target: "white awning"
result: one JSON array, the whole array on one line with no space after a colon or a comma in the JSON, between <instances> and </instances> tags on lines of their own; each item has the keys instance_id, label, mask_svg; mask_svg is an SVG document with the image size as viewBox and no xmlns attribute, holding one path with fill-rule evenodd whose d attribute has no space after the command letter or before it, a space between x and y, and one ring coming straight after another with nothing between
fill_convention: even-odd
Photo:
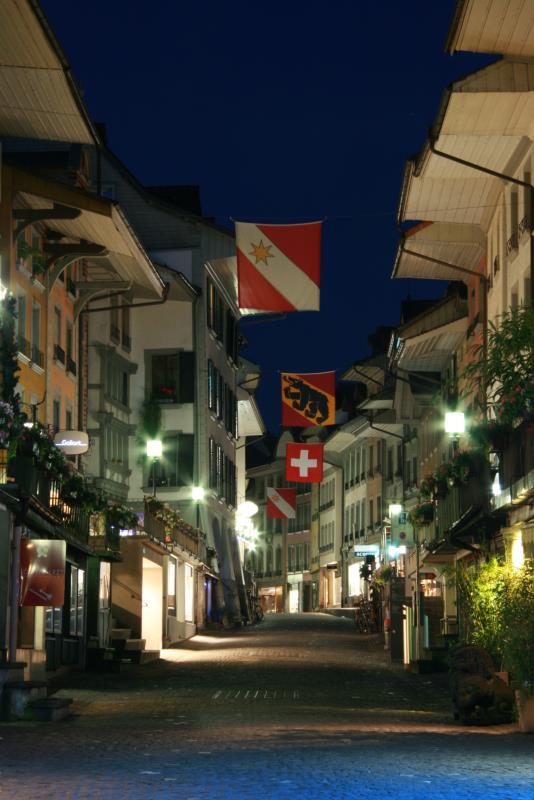
<instances>
[{"instance_id":1,"label":"white awning","mask_svg":"<svg viewBox=\"0 0 534 800\"><path fill-rule=\"evenodd\" d=\"M0 136L94 144L97 136L71 74L67 61L36 0L0 0Z\"/></svg>"},{"instance_id":2,"label":"white awning","mask_svg":"<svg viewBox=\"0 0 534 800\"><path fill-rule=\"evenodd\" d=\"M456 11L449 32L446 48L451 54L457 51L466 51L482 53L495 53L511 56L534 56L534 4L528 0L457 0Z\"/></svg>"},{"instance_id":3,"label":"white awning","mask_svg":"<svg viewBox=\"0 0 534 800\"><path fill-rule=\"evenodd\" d=\"M404 242L399 246L391 278L412 278L453 281L466 280L468 273L461 270L476 272L485 253L486 243L484 233L480 227L472 224L444 223L422 223L407 232ZM443 263L435 263L429 259L448 263L450 267Z\"/></svg>"},{"instance_id":4,"label":"white awning","mask_svg":"<svg viewBox=\"0 0 534 800\"><path fill-rule=\"evenodd\" d=\"M484 68L453 84L447 93L433 130L435 149L505 175L514 174L534 140L534 63L504 60ZM403 220L452 222L479 225L486 230L498 204L504 180L468 166L456 163L433 152L428 142L417 159L407 163L398 217Z\"/></svg>"},{"instance_id":5,"label":"white awning","mask_svg":"<svg viewBox=\"0 0 534 800\"><path fill-rule=\"evenodd\" d=\"M81 214L75 219L46 219L46 227L61 234L68 241L77 243L81 240L106 247L107 254L102 257L91 257L84 258L89 265L89 280L121 280L129 282L139 296L161 298L164 285L156 269L136 237L119 207L109 201L67 187L43 180L43 193L38 195L22 190L16 195L15 208L41 209L52 208L55 201L81 210Z\"/></svg>"},{"instance_id":6,"label":"white awning","mask_svg":"<svg viewBox=\"0 0 534 800\"><path fill-rule=\"evenodd\" d=\"M403 341L403 348L398 361L398 367L405 371L428 372L441 372L452 355L465 337L468 323L467 317L463 317L450 323L438 327L413 337L407 338Z\"/></svg>"},{"instance_id":7,"label":"white awning","mask_svg":"<svg viewBox=\"0 0 534 800\"><path fill-rule=\"evenodd\" d=\"M253 396L249 395L246 399L239 399L237 404L238 406L238 431L239 437L260 436L265 432L265 426L260 412L256 402Z\"/></svg>"}]
</instances>

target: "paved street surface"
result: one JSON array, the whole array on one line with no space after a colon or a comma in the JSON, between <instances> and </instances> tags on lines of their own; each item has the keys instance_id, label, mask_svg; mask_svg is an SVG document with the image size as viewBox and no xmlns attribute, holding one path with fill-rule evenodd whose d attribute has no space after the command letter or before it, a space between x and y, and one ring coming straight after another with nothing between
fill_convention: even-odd
<instances>
[{"instance_id":1,"label":"paved street surface","mask_svg":"<svg viewBox=\"0 0 534 800\"><path fill-rule=\"evenodd\" d=\"M81 674L62 675L59 695L74 697L73 718L59 723L0 723L0 797L5 798L106 798L135 800L149 798L253 798L363 800L389 798L534 800L534 737L519 734L515 725L470 729L453 724L444 676L415 675L388 664L378 636L356 634L352 621L323 614L268 616L261 625L241 630L201 635L163 654L164 660L116 674L101 675Z\"/></svg>"}]
</instances>

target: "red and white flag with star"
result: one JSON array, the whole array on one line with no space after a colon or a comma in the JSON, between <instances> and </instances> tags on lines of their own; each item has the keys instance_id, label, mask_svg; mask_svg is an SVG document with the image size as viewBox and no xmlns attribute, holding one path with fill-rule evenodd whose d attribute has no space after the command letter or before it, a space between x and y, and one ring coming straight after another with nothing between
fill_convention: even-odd
<instances>
[{"instance_id":1,"label":"red and white flag with star","mask_svg":"<svg viewBox=\"0 0 534 800\"><path fill-rule=\"evenodd\" d=\"M323 444L315 443L311 444L287 443L286 448L286 480L291 482L316 483L321 482L323 475Z\"/></svg>"},{"instance_id":2,"label":"red and white flag with star","mask_svg":"<svg viewBox=\"0 0 534 800\"><path fill-rule=\"evenodd\" d=\"M239 308L273 312L319 310L320 290L321 222L286 225L270 225L236 222L236 238Z\"/></svg>"},{"instance_id":3,"label":"red and white flag with star","mask_svg":"<svg viewBox=\"0 0 534 800\"><path fill-rule=\"evenodd\" d=\"M266 489L267 501L267 517L277 519L294 519L296 516L296 488L279 488L269 487Z\"/></svg>"}]
</instances>

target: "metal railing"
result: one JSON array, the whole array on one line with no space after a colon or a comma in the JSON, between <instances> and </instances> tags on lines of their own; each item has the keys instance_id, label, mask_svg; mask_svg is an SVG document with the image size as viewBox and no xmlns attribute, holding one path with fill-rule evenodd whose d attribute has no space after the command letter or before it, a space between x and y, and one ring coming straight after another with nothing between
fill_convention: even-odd
<instances>
[{"instance_id":1,"label":"metal railing","mask_svg":"<svg viewBox=\"0 0 534 800\"><path fill-rule=\"evenodd\" d=\"M56 344L54 346L54 358L59 362L64 365L65 363L65 352L63 348L62 349L60 345Z\"/></svg>"},{"instance_id":2,"label":"metal railing","mask_svg":"<svg viewBox=\"0 0 534 800\"><path fill-rule=\"evenodd\" d=\"M530 227L528 217L525 215L519 222L516 228L512 233L506 243L506 252L509 256L511 252L518 249L520 241L523 235Z\"/></svg>"},{"instance_id":3,"label":"metal railing","mask_svg":"<svg viewBox=\"0 0 534 800\"><path fill-rule=\"evenodd\" d=\"M36 345L32 345L31 352L31 361L35 364L41 368L44 368L44 354Z\"/></svg>"}]
</instances>

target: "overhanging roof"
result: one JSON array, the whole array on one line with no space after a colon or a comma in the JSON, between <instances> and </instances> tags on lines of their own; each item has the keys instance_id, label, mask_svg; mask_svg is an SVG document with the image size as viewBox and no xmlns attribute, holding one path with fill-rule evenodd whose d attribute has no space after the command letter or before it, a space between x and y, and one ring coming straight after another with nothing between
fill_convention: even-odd
<instances>
[{"instance_id":1,"label":"overhanging roof","mask_svg":"<svg viewBox=\"0 0 534 800\"><path fill-rule=\"evenodd\" d=\"M245 399L239 399L237 404L238 406L238 429L239 437L260 436L265 432L265 426L254 396L250 395Z\"/></svg>"},{"instance_id":2,"label":"overhanging roof","mask_svg":"<svg viewBox=\"0 0 534 800\"><path fill-rule=\"evenodd\" d=\"M505 175L513 175L526 155L534 137L534 62L503 60L494 63L452 84L445 96L432 133L434 147L438 150ZM495 211L503 185L502 179L465 165L456 163L433 152L428 141L419 156L407 163L398 214L401 220L420 220L475 224L486 230Z\"/></svg>"},{"instance_id":3,"label":"overhanging roof","mask_svg":"<svg viewBox=\"0 0 534 800\"><path fill-rule=\"evenodd\" d=\"M18 208L41 209L51 208L55 202L82 210L77 219L50 219L46 221L46 227L61 234L68 241L77 242L81 240L104 246L107 252L105 256L87 258L89 280L126 280L139 296L161 297L164 289L164 283L130 227L120 208L109 201L50 181L18 173L23 187L25 182L29 189L18 191L14 205Z\"/></svg>"},{"instance_id":4,"label":"overhanging roof","mask_svg":"<svg viewBox=\"0 0 534 800\"><path fill-rule=\"evenodd\" d=\"M366 385L370 393L375 393L383 388L385 380L385 357L383 356L369 358L354 362L342 375L343 380L357 381Z\"/></svg>"},{"instance_id":5,"label":"overhanging roof","mask_svg":"<svg viewBox=\"0 0 534 800\"><path fill-rule=\"evenodd\" d=\"M482 230L478 225L468 224L434 222L417 225L407 232L398 249L391 278L412 278L454 281L465 279L468 273L462 271L476 272L486 249L486 240ZM446 262L450 267L437 261ZM437 259L433 263L430 259Z\"/></svg>"},{"instance_id":6,"label":"overhanging roof","mask_svg":"<svg viewBox=\"0 0 534 800\"><path fill-rule=\"evenodd\" d=\"M432 372L441 372L452 355L465 337L468 323L466 316L435 328L415 336L404 339L402 350L398 359L398 367L405 371Z\"/></svg>"},{"instance_id":7,"label":"overhanging roof","mask_svg":"<svg viewBox=\"0 0 534 800\"><path fill-rule=\"evenodd\" d=\"M455 12L446 43L446 50L452 54L456 51L466 51L482 53L496 53L512 56L534 56L534 4L528 0L457 0Z\"/></svg>"},{"instance_id":8,"label":"overhanging roof","mask_svg":"<svg viewBox=\"0 0 534 800\"><path fill-rule=\"evenodd\" d=\"M0 136L94 144L98 138L70 71L68 63L37 1L33 0L0 0Z\"/></svg>"}]
</instances>

